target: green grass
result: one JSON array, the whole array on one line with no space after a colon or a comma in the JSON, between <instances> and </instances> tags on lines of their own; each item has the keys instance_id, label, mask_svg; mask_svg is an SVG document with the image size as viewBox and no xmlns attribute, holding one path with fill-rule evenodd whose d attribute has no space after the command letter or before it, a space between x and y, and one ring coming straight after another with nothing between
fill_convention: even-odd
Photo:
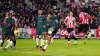
<instances>
[{"instance_id":1,"label":"green grass","mask_svg":"<svg viewBox=\"0 0 100 56\"><path fill-rule=\"evenodd\" d=\"M41 49L36 49L36 47L35 40L27 39L17 39L17 50L15 51L11 48L8 49L8 51L5 51L1 50L0 52L0 56L100 56L100 40L88 40L86 45L85 43L84 45L83 40L78 40L78 45L73 45L73 40L71 40L71 46L68 46L67 44L67 40L62 40L54 39L54 43L51 43L48 47L46 51L47 52L43 52L39 50ZM6 41L4 46L7 44Z\"/></svg>"}]
</instances>

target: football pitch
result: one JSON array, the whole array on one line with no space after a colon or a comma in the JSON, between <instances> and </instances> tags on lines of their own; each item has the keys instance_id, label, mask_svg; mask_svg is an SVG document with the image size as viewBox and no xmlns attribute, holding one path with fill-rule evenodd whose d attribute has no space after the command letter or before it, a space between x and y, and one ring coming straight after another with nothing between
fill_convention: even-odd
<instances>
[{"instance_id":1,"label":"football pitch","mask_svg":"<svg viewBox=\"0 0 100 56\"><path fill-rule=\"evenodd\" d=\"M67 44L67 39L61 39L63 40L59 39L54 39L54 43L51 43L48 47L46 51L47 52L44 52L40 51L40 48L36 49L36 47L35 40L29 39L17 39L17 50L15 51L11 48L10 48L6 51L1 50L0 52L0 56L100 56L100 40L95 40L97 39L92 40L88 40L86 45L85 43L84 45L83 41L85 40L78 40L78 45L75 45L73 44L74 40L71 40L71 44L69 47ZM7 44L6 41L3 47Z\"/></svg>"}]
</instances>

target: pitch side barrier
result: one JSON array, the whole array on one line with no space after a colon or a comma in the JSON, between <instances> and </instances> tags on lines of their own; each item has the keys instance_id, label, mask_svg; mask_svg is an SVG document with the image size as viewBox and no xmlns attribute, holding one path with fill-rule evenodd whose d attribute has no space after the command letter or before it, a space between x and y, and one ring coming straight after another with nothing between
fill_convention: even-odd
<instances>
[{"instance_id":1,"label":"pitch side barrier","mask_svg":"<svg viewBox=\"0 0 100 56\"><path fill-rule=\"evenodd\" d=\"M31 38L32 36L36 36L36 29L34 28L18 28L18 29L20 33L20 35L16 38ZM67 38L68 32L67 33L66 28L60 28L54 37L55 38L59 39L63 39ZM90 38L98 38L96 39L100 38L100 29L92 29L88 30L91 31L92 37ZM83 38L84 35L85 34L81 32L82 33L78 33L80 34L75 36L78 38ZM0 38L2 34L2 29L0 27Z\"/></svg>"}]
</instances>

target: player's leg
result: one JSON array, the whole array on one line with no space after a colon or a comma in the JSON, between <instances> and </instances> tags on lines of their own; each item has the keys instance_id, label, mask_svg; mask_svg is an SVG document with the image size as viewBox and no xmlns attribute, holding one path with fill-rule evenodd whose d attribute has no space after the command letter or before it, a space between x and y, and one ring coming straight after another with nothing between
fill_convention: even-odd
<instances>
[{"instance_id":1,"label":"player's leg","mask_svg":"<svg viewBox=\"0 0 100 56\"><path fill-rule=\"evenodd\" d=\"M45 48L41 48L41 49L44 53L45 51L51 42L52 37L55 35L58 30L54 30L51 35L49 35L47 44L43 47Z\"/></svg>"},{"instance_id":2,"label":"player's leg","mask_svg":"<svg viewBox=\"0 0 100 56\"><path fill-rule=\"evenodd\" d=\"M2 47L4 43L4 39L1 39L0 41L2 42L1 44L1 48ZM3 34L2 33L2 38L4 38Z\"/></svg>"},{"instance_id":3,"label":"player's leg","mask_svg":"<svg viewBox=\"0 0 100 56\"><path fill-rule=\"evenodd\" d=\"M15 50L16 48L15 49L16 45L16 36L14 34L14 30L12 33L13 35L13 39L14 37L13 42L13 46Z\"/></svg>"},{"instance_id":4,"label":"player's leg","mask_svg":"<svg viewBox=\"0 0 100 56\"><path fill-rule=\"evenodd\" d=\"M40 48L42 48L43 42L43 35L39 35L40 41Z\"/></svg>"},{"instance_id":5,"label":"player's leg","mask_svg":"<svg viewBox=\"0 0 100 56\"><path fill-rule=\"evenodd\" d=\"M14 42L13 46L16 47L16 38L14 36L13 44Z\"/></svg>"},{"instance_id":6,"label":"player's leg","mask_svg":"<svg viewBox=\"0 0 100 56\"><path fill-rule=\"evenodd\" d=\"M53 38L52 36L51 43L55 42L53 40Z\"/></svg>"},{"instance_id":7,"label":"player's leg","mask_svg":"<svg viewBox=\"0 0 100 56\"><path fill-rule=\"evenodd\" d=\"M43 40L43 36L44 34L43 33L44 31L42 27L40 30L40 35L39 33L40 37L40 48L42 48L43 42L44 38ZM44 36L44 37L45 37L46 36Z\"/></svg>"},{"instance_id":8,"label":"player's leg","mask_svg":"<svg viewBox=\"0 0 100 56\"><path fill-rule=\"evenodd\" d=\"M68 36L68 46L70 46L70 35L71 29L69 28L67 28Z\"/></svg>"},{"instance_id":9,"label":"player's leg","mask_svg":"<svg viewBox=\"0 0 100 56\"><path fill-rule=\"evenodd\" d=\"M2 39L0 41L0 50L1 50L4 43L4 41L6 38L6 31L2 31Z\"/></svg>"},{"instance_id":10,"label":"player's leg","mask_svg":"<svg viewBox=\"0 0 100 56\"><path fill-rule=\"evenodd\" d=\"M72 30L71 34L70 32L70 37L74 39L75 40L74 44L78 44L77 41L78 40L75 35L76 35L74 30Z\"/></svg>"},{"instance_id":11,"label":"player's leg","mask_svg":"<svg viewBox=\"0 0 100 56\"><path fill-rule=\"evenodd\" d=\"M14 33L14 31L12 31L13 38L14 38L13 42L13 46L10 47L14 47L12 48L17 49L15 48L16 46L16 39Z\"/></svg>"},{"instance_id":12,"label":"player's leg","mask_svg":"<svg viewBox=\"0 0 100 56\"><path fill-rule=\"evenodd\" d=\"M39 48L39 35L36 35L36 48Z\"/></svg>"},{"instance_id":13,"label":"player's leg","mask_svg":"<svg viewBox=\"0 0 100 56\"><path fill-rule=\"evenodd\" d=\"M1 47L3 46L4 42L4 40L2 40Z\"/></svg>"},{"instance_id":14,"label":"player's leg","mask_svg":"<svg viewBox=\"0 0 100 56\"><path fill-rule=\"evenodd\" d=\"M47 37L48 39L48 32L46 32L45 39L46 44L48 42Z\"/></svg>"},{"instance_id":15,"label":"player's leg","mask_svg":"<svg viewBox=\"0 0 100 56\"><path fill-rule=\"evenodd\" d=\"M36 31L37 36L36 39L36 48L38 48L39 46L39 38L42 38L40 40L40 48L42 48L43 39L43 35L42 37L43 33L42 30L44 29L37 28Z\"/></svg>"},{"instance_id":16,"label":"player's leg","mask_svg":"<svg viewBox=\"0 0 100 56\"><path fill-rule=\"evenodd\" d=\"M2 35L2 39L0 41L0 50L1 50L4 43L5 37L6 36Z\"/></svg>"},{"instance_id":17,"label":"player's leg","mask_svg":"<svg viewBox=\"0 0 100 56\"><path fill-rule=\"evenodd\" d=\"M5 52L9 46L10 47L13 43L13 40L14 38L12 34L12 31L7 31L6 34L7 34L7 38L11 40L6 42L8 42L8 44L4 49Z\"/></svg>"},{"instance_id":18,"label":"player's leg","mask_svg":"<svg viewBox=\"0 0 100 56\"><path fill-rule=\"evenodd\" d=\"M14 40L13 38L13 45L10 46L15 50L16 50L16 39L13 35Z\"/></svg>"},{"instance_id":19,"label":"player's leg","mask_svg":"<svg viewBox=\"0 0 100 56\"><path fill-rule=\"evenodd\" d=\"M44 32L43 39L43 45L44 45L46 41L47 44L47 35L48 37L47 32Z\"/></svg>"},{"instance_id":20,"label":"player's leg","mask_svg":"<svg viewBox=\"0 0 100 56\"><path fill-rule=\"evenodd\" d=\"M84 31L85 35L84 40L85 38L84 43L85 45L88 38L87 31L89 30L89 26L87 25L85 25L85 27Z\"/></svg>"},{"instance_id":21,"label":"player's leg","mask_svg":"<svg viewBox=\"0 0 100 56\"><path fill-rule=\"evenodd\" d=\"M40 35L39 31L40 31L37 27L36 29L36 48L39 48L39 33Z\"/></svg>"},{"instance_id":22,"label":"player's leg","mask_svg":"<svg viewBox=\"0 0 100 56\"><path fill-rule=\"evenodd\" d=\"M45 40L45 36L43 34L43 40L42 44L44 45Z\"/></svg>"},{"instance_id":23,"label":"player's leg","mask_svg":"<svg viewBox=\"0 0 100 56\"><path fill-rule=\"evenodd\" d=\"M75 35L71 36L73 37L75 41L74 44L78 44L77 40L78 40Z\"/></svg>"}]
</instances>

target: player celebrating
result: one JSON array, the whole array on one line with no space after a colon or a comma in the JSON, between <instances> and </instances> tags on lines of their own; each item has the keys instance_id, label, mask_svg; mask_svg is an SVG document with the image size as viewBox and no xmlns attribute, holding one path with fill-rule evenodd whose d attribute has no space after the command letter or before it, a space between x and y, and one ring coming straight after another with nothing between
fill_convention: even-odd
<instances>
[{"instance_id":1,"label":"player celebrating","mask_svg":"<svg viewBox=\"0 0 100 56\"><path fill-rule=\"evenodd\" d=\"M42 48L43 36L42 38L43 27L45 22L45 18L42 14L43 11L42 10L38 10L38 16L36 18L36 33L37 37L36 38L36 44L37 44L36 48L38 48L39 46L38 41L39 43L39 38L41 38L40 45L40 48Z\"/></svg>"},{"instance_id":2,"label":"player celebrating","mask_svg":"<svg viewBox=\"0 0 100 56\"><path fill-rule=\"evenodd\" d=\"M70 46L70 38L72 37L75 39L75 43L73 44L77 44L77 38L75 36L75 31L74 31L76 23L75 21L75 17L73 17L73 13L71 12L69 12L69 15L65 18L64 22L67 27L68 35L68 46Z\"/></svg>"},{"instance_id":3,"label":"player celebrating","mask_svg":"<svg viewBox=\"0 0 100 56\"><path fill-rule=\"evenodd\" d=\"M48 37L48 41L47 44L44 46L45 47L40 49L44 52L46 51L46 49L50 43L52 38L56 33L58 31L59 27L58 23L59 23L57 18L52 18L51 16L51 22L50 26L52 26L48 29L48 33L49 35Z\"/></svg>"},{"instance_id":4,"label":"player celebrating","mask_svg":"<svg viewBox=\"0 0 100 56\"><path fill-rule=\"evenodd\" d=\"M87 34L88 29L89 31L89 20L93 20L95 18L93 17L87 13L86 12L82 12L80 9L79 14L79 33L82 32L86 35L84 35L85 39L84 44L86 44Z\"/></svg>"}]
</instances>

